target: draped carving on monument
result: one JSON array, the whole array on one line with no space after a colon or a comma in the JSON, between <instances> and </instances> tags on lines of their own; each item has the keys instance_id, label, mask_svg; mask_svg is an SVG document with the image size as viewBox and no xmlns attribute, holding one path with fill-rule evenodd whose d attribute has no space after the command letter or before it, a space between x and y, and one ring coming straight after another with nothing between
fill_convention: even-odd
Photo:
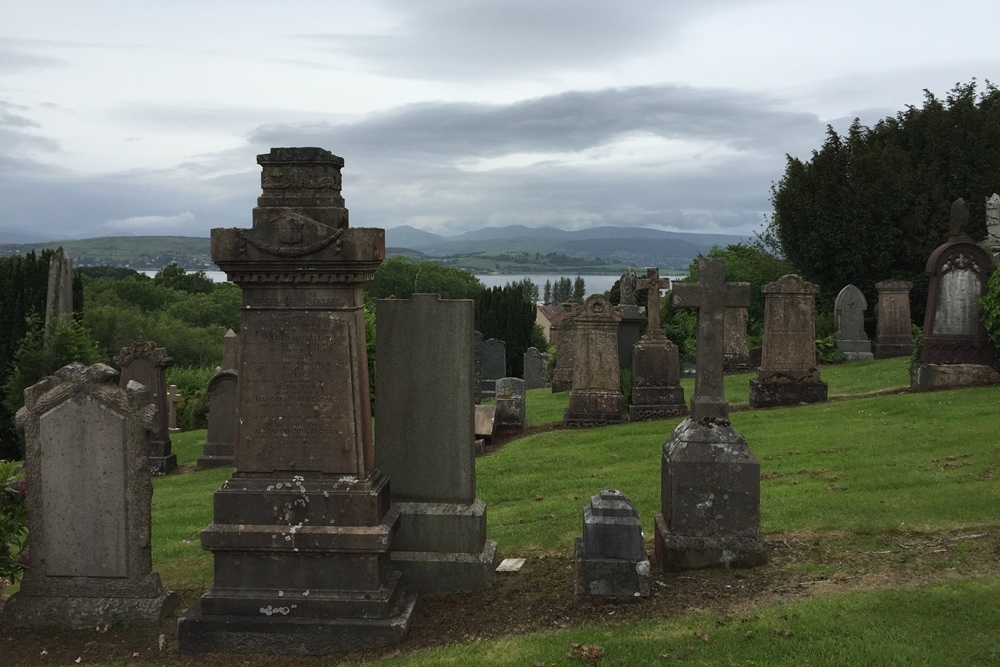
<instances>
[{"instance_id":1,"label":"draped carving on monument","mask_svg":"<svg viewBox=\"0 0 1000 667\"><path fill-rule=\"evenodd\" d=\"M240 242L240 252L245 253L247 243L264 252L283 257L298 257L314 253L336 243L335 249L337 254L340 253L344 228L339 228L311 243L302 244L306 235L305 230L309 229L308 225L314 228L321 224L306 216L290 211L284 211L267 224L274 227L274 238L262 236L258 227L251 230L238 230Z\"/></svg>"}]
</instances>

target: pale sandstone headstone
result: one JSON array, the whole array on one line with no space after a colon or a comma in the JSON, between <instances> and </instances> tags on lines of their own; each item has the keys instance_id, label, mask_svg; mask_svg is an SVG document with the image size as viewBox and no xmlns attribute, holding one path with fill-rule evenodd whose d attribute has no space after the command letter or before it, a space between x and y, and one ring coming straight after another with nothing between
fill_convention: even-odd
<instances>
[{"instance_id":1,"label":"pale sandstone headstone","mask_svg":"<svg viewBox=\"0 0 1000 667\"><path fill-rule=\"evenodd\" d=\"M167 396L166 371L173 361L164 348L158 347L155 341L149 340L143 332L139 332L138 338L131 347L123 347L114 361L120 370L120 386L124 387L133 380L149 388L149 399L156 409L155 420L149 438L149 464L155 474L165 474L177 469L176 455L172 453L172 444L169 434L169 410Z\"/></svg>"},{"instance_id":2,"label":"pale sandstone headstone","mask_svg":"<svg viewBox=\"0 0 1000 667\"><path fill-rule=\"evenodd\" d=\"M171 434L180 430L177 425L177 407L183 398L177 386L172 384L168 386L167 397L168 411L168 430Z\"/></svg>"},{"instance_id":3,"label":"pale sandstone headstone","mask_svg":"<svg viewBox=\"0 0 1000 667\"><path fill-rule=\"evenodd\" d=\"M553 325L553 336L556 346L556 359L552 382L552 393L558 393L573 389L573 371L575 363L576 341L575 315L578 310L575 304L568 303L563 305L567 315L556 325Z\"/></svg>"},{"instance_id":4,"label":"pale sandstone headstone","mask_svg":"<svg viewBox=\"0 0 1000 667\"><path fill-rule=\"evenodd\" d=\"M576 332L575 358L572 389L569 399L569 406L564 412L564 423L568 426L586 426L621 422L624 418L618 359L617 329L621 318L606 296L595 294L587 298L574 317Z\"/></svg>"},{"instance_id":5,"label":"pale sandstone headstone","mask_svg":"<svg viewBox=\"0 0 1000 667\"><path fill-rule=\"evenodd\" d=\"M873 354L877 358L889 358L909 355L913 352L914 341L913 337L909 295L913 286L912 282L899 280L885 280L875 284L879 296L877 306L876 337Z\"/></svg>"}]
</instances>

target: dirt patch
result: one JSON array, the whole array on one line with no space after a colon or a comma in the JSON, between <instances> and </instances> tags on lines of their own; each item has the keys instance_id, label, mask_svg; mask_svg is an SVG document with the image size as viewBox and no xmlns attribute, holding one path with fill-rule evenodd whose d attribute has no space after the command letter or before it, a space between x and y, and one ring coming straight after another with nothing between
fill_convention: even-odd
<instances>
[{"instance_id":1,"label":"dirt patch","mask_svg":"<svg viewBox=\"0 0 1000 667\"><path fill-rule=\"evenodd\" d=\"M400 644L376 651L340 656L345 659L364 660L455 643L491 639L555 629L588 626L604 627L644 620L679 618L700 613L716 614L724 624L729 616L778 603L860 589L882 589L915 585L956 577L995 575L1000 565L1000 530L967 531L930 534L892 533L866 537L840 533L792 533L767 536L768 565L748 570L711 570L666 574L654 570L651 597L620 604L595 604L587 600L573 600L571 555L563 553L533 554L520 572L496 574L495 586L483 592L423 595L413 618L408 638ZM175 618L159 624L99 630L17 632L0 626L0 662L4 665L56 665L124 663L134 664L271 667L331 664L329 657L215 655L188 657L177 655ZM193 602L202 591L182 591L183 609Z\"/></svg>"}]
</instances>

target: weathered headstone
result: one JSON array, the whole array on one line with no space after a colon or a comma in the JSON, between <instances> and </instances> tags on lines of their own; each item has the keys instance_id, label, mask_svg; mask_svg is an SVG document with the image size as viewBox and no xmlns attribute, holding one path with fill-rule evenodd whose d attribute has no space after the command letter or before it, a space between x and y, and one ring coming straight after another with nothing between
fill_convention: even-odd
<instances>
[{"instance_id":1,"label":"weathered headstone","mask_svg":"<svg viewBox=\"0 0 1000 667\"><path fill-rule=\"evenodd\" d=\"M31 565L25 572L20 589L4 610L8 622L16 626L104 627L110 624L157 621L172 611L177 598L163 590L159 577L151 568L151 512L152 486L148 461L148 433L154 423L155 407L150 403L148 389L134 381L120 389L115 382L116 370L101 363L88 367L75 363L64 367L25 391L25 405L16 415L17 426L25 432L28 493L26 497Z\"/></svg>"},{"instance_id":2,"label":"weathered headstone","mask_svg":"<svg viewBox=\"0 0 1000 667\"><path fill-rule=\"evenodd\" d=\"M661 300L660 289L670 289L670 279L660 279L658 268L647 268L647 277L637 282L639 287L647 290L647 314L649 321L646 333L633 349L631 404L629 408L631 421L636 421L688 414L683 388L679 385L679 355L677 347L664 335L659 325Z\"/></svg>"},{"instance_id":3,"label":"weathered headstone","mask_svg":"<svg viewBox=\"0 0 1000 667\"><path fill-rule=\"evenodd\" d=\"M836 341L838 347L848 362L869 361L874 358L870 341L864 329L864 313L867 309L867 302L862 291L853 285L847 285L839 292L835 301Z\"/></svg>"},{"instance_id":4,"label":"weathered headstone","mask_svg":"<svg viewBox=\"0 0 1000 667\"><path fill-rule=\"evenodd\" d=\"M631 599L648 596L650 592L650 565L644 547L642 525L637 512L628 497L618 490L604 490L598 495L592 496L590 504L584 508L582 537L575 539L574 564L574 591L576 596L592 596L611 599Z\"/></svg>"},{"instance_id":5,"label":"weathered headstone","mask_svg":"<svg viewBox=\"0 0 1000 667\"><path fill-rule=\"evenodd\" d=\"M529 347L524 356L524 379L526 389L544 388L546 383L545 376L547 356L538 351L536 347Z\"/></svg>"},{"instance_id":6,"label":"weathered headstone","mask_svg":"<svg viewBox=\"0 0 1000 667\"><path fill-rule=\"evenodd\" d=\"M997 256L1000 251L1000 194L994 193L987 198L985 206L987 234L987 243L991 249L995 262Z\"/></svg>"},{"instance_id":7,"label":"weathered headstone","mask_svg":"<svg viewBox=\"0 0 1000 667\"><path fill-rule=\"evenodd\" d=\"M399 510L390 503L388 477L374 465L363 295L384 257L384 229L350 228L340 189L343 159L319 148L276 148L258 157L263 191L253 212L253 229L212 229L212 259L242 291L238 402L233 475L214 495L214 522L201 532L202 546L213 553L214 585L178 622L179 650L185 652L325 653L367 647L400 640L406 635L415 600L400 589L400 572L392 567L390 553L399 524Z\"/></svg>"},{"instance_id":8,"label":"weathered headstone","mask_svg":"<svg viewBox=\"0 0 1000 667\"><path fill-rule=\"evenodd\" d=\"M230 328L223 337L223 351L222 370L234 370L238 368L239 348L239 338Z\"/></svg>"},{"instance_id":9,"label":"weathered headstone","mask_svg":"<svg viewBox=\"0 0 1000 667\"><path fill-rule=\"evenodd\" d=\"M913 282L898 280L885 280L875 284L878 294L876 317L876 336L873 355L877 358L888 358L912 355L914 345L909 296Z\"/></svg>"},{"instance_id":10,"label":"weathered headstone","mask_svg":"<svg viewBox=\"0 0 1000 667\"><path fill-rule=\"evenodd\" d=\"M595 294L587 298L575 316L576 339L573 384L568 407L564 412L564 424L568 426L587 426L621 422L624 417L618 360L617 329L621 318L605 295Z\"/></svg>"},{"instance_id":11,"label":"weathered headstone","mask_svg":"<svg viewBox=\"0 0 1000 667\"><path fill-rule=\"evenodd\" d=\"M141 332L131 347L123 347L114 361L120 370L120 386L124 388L131 381L135 381L146 386L150 390L149 399L156 409L153 426L149 439L149 464L155 474L167 474L177 468L176 455L172 453L172 443L169 436L169 411L167 397L166 370L173 362L165 348L158 347L155 341L150 340Z\"/></svg>"},{"instance_id":12,"label":"weathered headstone","mask_svg":"<svg viewBox=\"0 0 1000 667\"><path fill-rule=\"evenodd\" d=\"M201 468L233 467L233 463L237 408L238 373L234 370L218 370L207 384L207 390L209 407L207 437L202 456L198 459L197 466Z\"/></svg>"},{"instance_id":13,"label":"weathered headstone","mask_svg":"<svg viewBox=\"0 0 1000 667\"><path fill-rule=\"evenodd\" d=\"M412 592L478 590L491 585L497 543L486 539L486 507L475 495L475 465L472 378L474 301L468 300L441 300L437 294L414 294L410 300L381 300L377 302L376 443L376 464L391 480L391 500L401 513L400 526L393 545L392 562L403 574L403 585ZM441 348L449 350L449 355L436 354Z\"/></svg>"},{"instance_id":14,"label":"weathered headstone","mask_svg":"<svg viewBox=\"0 0 1000 667\"><path fill-rule=\"evenodd\" d=\"M756 377L751 379L749 400L751 407L772 407L827 401L828 385L821 380L816 361L815 338L815 296L817 289L815 285L804 281L797 275L787 275L762 287L765 297L765 318L761 366Z\"/></svg>"},{"instance_id":15,"label":"weathered headstone","mask_svg":"<svg viewBox=\"0 0 1000 667\"><path fill-rule=\"evenodd\" d=\"M567 303L563 305L567 315L557 324L553 326L553 335L556 346L556 359L552 382L552 392L556 393L573 390L573 371L575 363L576 339L575 315L576 309L575 304Z\"/></svg>"},{"instance_id":16,"label":"weathered headstone","mask_svg":"<svg viewBox=\"0 0 1000 667\"><path fill-rule=\"evenodd\" d=\"M496 381L496 397L495 401L496 409L495 417L494 434L498 436L505 436L522 432L525 427L525 381L519 378L501 378Z\"/></svg>"},{"instance_id":17,"label":"weathered headstone","mask_svg":"<svg viewBox=\"0 0 1000 667\"><path fill-rule=\"evenodd\" d=\"M504 341L495 338L491 338L483 342L482 353L480 396L485 400L491 400L495 393L496 380L506 377L506 346Z\"/></svg>"},{"instance_id":18,"label":"weathered headstone","mask_svg":"<svg viewBox=\"0 0 1000 667\"><path fill-rule=\"evenodd\" d=\"M475 404L480 404L482 400L481 391L482 357L483 335L476 329L473 333L473 393Z\"/></svg>"},{"instance_id":19,"label":"weathered headstone","mask_svg":"<svg viewBox=\"0 0 1000 667\"><path fill-rule=\"evenodd\" d=\"M748 319L748 308L727 308L724 317L724 371L745 371L751 368L749 348L747 339Z\"/></svg>"},{"instance_id":20,"label":"weathered headstone","mask_svg":"<svg viewBox=\"0 0 1000 667\"><path fill-rule=\"evenodd\" d=\"M646 318L636 303L637 290L641 285L633 268L628 266L619 281L620 292L619 311L621 318L618 329L618 345L619 365L621 369L633 370L633 346L640 341L641 326Z\"/></svg>"},{"instance_id":21,"label":"weathered headstone","mask_svg":"<svg viewBox=\"0 0 1000 667\"><path fill-rule=\"evenodd\" d=\"M168 412L168 430L171 434L180 430L177 425L177 406L182 400L182 396L177 386L172 384L168 386L167 396Z\"/></svg>"},{"instance_id":22,"label":"weathered headstone","mask_svg":"<svg viewBox=\"0 0 1000 667\"><path fill-rule=\"evenodd\" d=\"M496 408L496 404L483 404L475 406L475 425L474 432L476 437L486 440L492 439L494 431Z\"/></svg>"},{"instance_id":23,"label":"weathered headstone","mask_svg":"<svg viewBox=\"0 0 1000 667\"><path fill-rule=\"evenodd\" d=\"M723 383L723 325L725 308L749 306L750 295L748 283L726 283L723 259L698 258L698 284L675 283L673 292L674 306L698 308L695 388L689 417L680 424L663 446L661 477L661 512L654 519L656 557L660 567L669 571L721 566L755 566L767 561L759 528L760 467L746 440L729 422Z\"/></svg>"},{"instance_id":24,"label":"weathered headstone","mask_svg":"<svg viewBox=\"0 0 1000 667\"><path fill-rule=\"evenodd\" d=\"M928 260L926 268L930 281L923 331L920 364L911 371L911 387L918 390L969 384L993 384L1000 380L994 370L994 351L980 318L979 299L987 292L987 282L994 268L991 255L963 232L968 219L968 210L963 200L958 198L952 206L950 235L947 242L935 249ZM951 366L946 373L938 373L941 366ZM965 366L960 372L955 366Z\"/></svg>"},{"instance_id":25,"label":"weathered headstone","mask_svg":"<svg viewBox=\"0 0 1000 667\"><path fill-rule=\"evenodd\" d=\"M60 246L52 255L49 261L49 271L47 287L45 320L43 334L46 340L51 330L62 324L66 324L71 321L73 314L73 276L72 261L67 252Z\"/></svg>"}]
</instances>

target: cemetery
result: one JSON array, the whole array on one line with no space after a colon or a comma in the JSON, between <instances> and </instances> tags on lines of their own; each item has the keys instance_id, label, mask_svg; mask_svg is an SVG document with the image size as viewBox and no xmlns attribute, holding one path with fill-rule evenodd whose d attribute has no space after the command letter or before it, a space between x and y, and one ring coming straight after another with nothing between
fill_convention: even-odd
<instances>
[{"instance_id":1,"label":"cemetery","mask_svg":"<svg viewBox=\"0 0 1000 667\"><path fill-rule=\"evenodd\" d=\"M0 590L0 664L178 665L695 664L996 664L1000 621L1000 443L993 428L1000 390L991 338L979 310L993 271L993 256L967 235L968 209L961 198L953 203L947 233L927 260L928 288L921 342L908 330L911 282L888 278L861 286L880 295L871 308L860 286L840 286L831 341L842 346L836 365L819 363L816 284L790 272L754 284L729 278L724 257L700 257L685 280L661 278L657 267L626 272L613 294L590 294L554 326L550 361L528 336L500 338L474 298L423 292L366 302L366 293L385 257L384 230L351 226L341 189L343 159L321 148L276 148L258 157L262 188L248 228L213 229L212 257L241 295L238 327L218 336L220 366L202 380L205 424L183 429L184 390L168 380L173 352L140 330L115 356L115 367L87 359L65 365L26 387L15 425L24 438L24 466L2 466L3 528L27 517L27 544L0 530L0 559L27 554L22 574ZM51 337L73 310L69 259L50 261ZM531 324L535 309L515 291L516 316ZM751 319L759 327L759 362L749 350ZM671 340L675 322L688 322L685 339ZM682 345L691 371L680 373Z\"/></svg>"}]
</instances>

